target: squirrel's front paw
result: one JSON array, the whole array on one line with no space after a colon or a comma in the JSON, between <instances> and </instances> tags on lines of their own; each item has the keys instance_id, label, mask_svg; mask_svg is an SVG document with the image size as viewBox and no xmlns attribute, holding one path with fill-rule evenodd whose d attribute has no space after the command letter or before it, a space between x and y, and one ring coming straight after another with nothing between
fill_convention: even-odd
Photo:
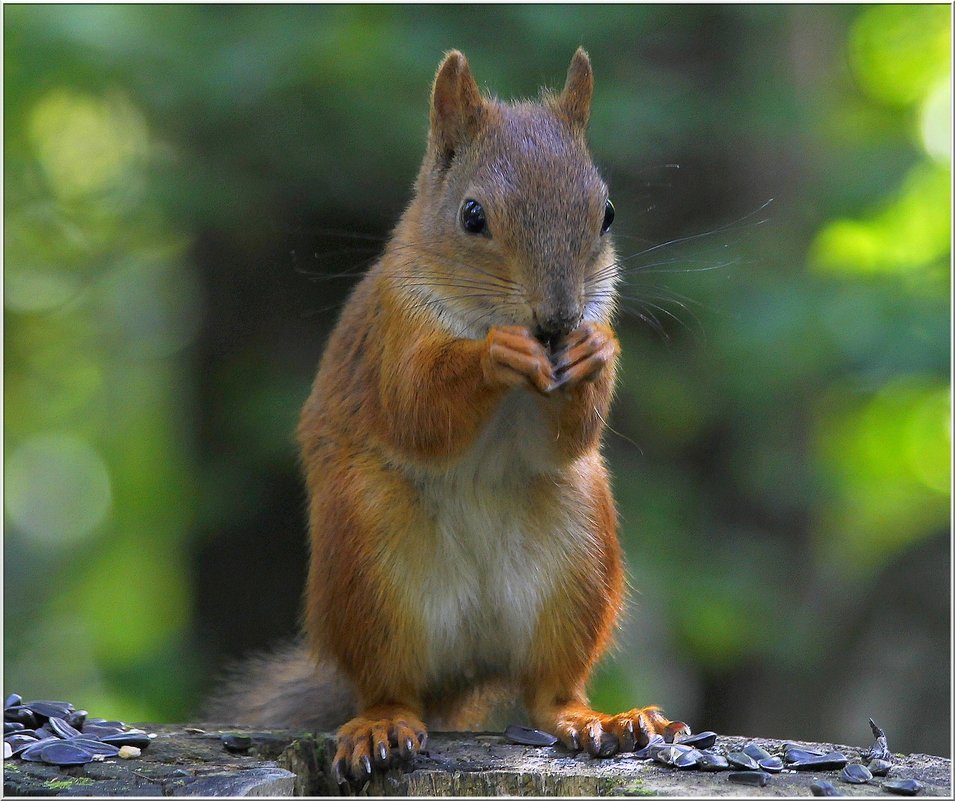
<instances>
[{"instance_id":1,"label":"squirrel's front paw","mask_svg":"<svg viewBox=\"0 0 955 801\"><path fill-rule=\"evenodd\" d=\"M332 763L334 776L339 785L349 780L364 781L370 778L374 770L387 770L394 759L409 762L427 743L427 728L411 711L396 707L370 708L343 725L337 732L337 750Z\"/></svg>"},{"instance_id":2,"label":"squirrel's front paw","mask_svg":"<svg viewBox=\"0 0 955 801\"><path fill-rule=\"evenodd\" d=\"M610 327L596 323L585 322L567 336L559 345L553 356L555 383L552 389L560 387L570 387L583 382L596 380L607 365L613 361L619 349L616 337Z\"/></svg>"},{"instance_id":3,"label":"squirrel's front paw","mask_svg":"<svg viewBox=\"0 0 955 801\"><path fill-rule=\"evenodd\" d=\"M489 383L511 387L528 386L544 394L548 393L555 383L554 369L544 345L532 335L527 328L520 326L498 326L491 328L487 336L483 364L485 375Z\"/></svg>"}]
</instances>

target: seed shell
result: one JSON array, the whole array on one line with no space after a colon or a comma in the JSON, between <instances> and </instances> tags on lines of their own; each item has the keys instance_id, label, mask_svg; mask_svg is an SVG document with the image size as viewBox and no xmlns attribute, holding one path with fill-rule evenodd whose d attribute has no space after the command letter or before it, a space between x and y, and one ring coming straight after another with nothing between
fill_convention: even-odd
<instances>
[{"instance_id":1,"label":"seed shell","mask_svg":"<svg viewBox=\"0 0 955 801\"><path fill-rule=\"evenodd\" d=\"M874 775L872 776L884 777L888 775L893 766L891 762L881 759L873 759L869 762L868 767L869 771Z\"/></svg>"},{"instance_id":2,"label":"seed shell","mask_svg":"<svg viewBox=\"0 0 955 801\"><path fill-rule=\"evenodd\" d=\"M118 756L123 759L127 759L138 758L141 754L141 749L134 746L124 745L118 751Z\"/></svg>"},{"instance_id":3,"label":"seed shell","mask_svg":"<svg viewBox=\"0 0 955 801\"><path fill-rule=\"evenodd\" d=\"M891 752L888 747L885 732L869 717L869 725L875 740L867 755L869 759L876 759L891 760Z\"/></svg>"},{"instance_id":4,"label":"seed shell","mask_svg":"<svg viewBox=\"0 0 955 801\"><path fill-rule=\"evenodd\" d=\"M707 772L715 772L729 769L729 763L726 757L720 754L706 751L702 751L699 763L700 770Z\"/></svg>"},{"instance_id":5,"label":"seed shell","mask_svg":"<svg viewBox=\"0 0 955 801\"><path fill-rule=\"evenodd\" d=\"M717 733L710 731L702 732L675 740L677 744L693 746L698 749L704 749L712 747L715 743L717 738Z\"/></svg>"},{"instance_id":6,"label":"seed shell","mask_svg":"<svg viewBox=\"0 0 955 801\"><path fill-rule=\"evenodd\" d=\"M728 781L751 786L764 787L770 782L771 778L768 774L763 772L746 770L747 771L730 772L728 775Z\"/></svg>"},{"instance_id":7,"label":"seed shell","mask_svg":"<svg viewBox=\"0 0 955 801\"><path fill-rule=\"evenodd\" d=\"M899 795L910 796L916 795L923 789L924 785L919 781L912 779L897 779L881 783L881 787L888 792Z\"/></svg>"},{"instance_id":8,"label":"seed shell","mask_svg":"<svg viewBox=\"0 0 955 801\"><path fill-rule=\"evenodd\" d=\"M866 766L856 763L852 763L845 766L840 774L840 778L847 783L856 784L864 784L868 782L872 779L873 775Z\"/></svg>"},{"instance_id":9,"label":"seed shell","mask_svg":"<svg viewBox=\"0 0 955 801\"><path fill-rule=\"evenodd\" d=\"M673 765L680 769L688 769L697 767L699 765L702 755L700 751L692 747L691 750L680 754L674 759Z\"/></svg>"},{"instance_id":10,"label":"seed shell","mask_svg":"<svg viewBox=\"0 0 955 801\"><path fill-rule=\"evenodd\" d=\"M760 746L754 743L749 743L742 749L742 753L746 754L758 762L762 760L770 758L772 755Z\"/></svg>"},{"instance_id":11,"label":"seed shell","mask_svg":"<svg viewBox=\"0 0 955 801\"><path fill-rule=\"evenodd\" d=\"M757 771L759 767L755 759L742 752L738 751L727 754L727 758L731 766L741 771Z\"/></svg>"},{"instance_id":12,"label":"seed shell","mask_svg":"<svg viewBox=\"0 0 955 801\"><path fill-rule=\"evenodd\" d=\"M648 743L645 747L634 752L634 757L641 760L653 758L657 750L666 746L663 736L656 734L650 738Z\"/></svg>"},{"instance_id":13,"label":"seed shell","mask_svg":"<svg viewBox=\"0 0 955 801\"><path fill-rule=\"evenodd\" d=\"M558 738L549 733L536 729L518 725L509 725L504 732L504 737L510 742L527 746L546 747L553 746L558 742Z\"/></svg>"},{"instance_id":14,"label":"seed shell","mask_svg":"<svg viewBox=\"0 0 955 801\"><path fill-rule=\"evenodd\" d=\"M59 717L64 718L71 713L74 709L73 705L68 702L62 701L36 700L24 703L23 705L29 708L38 719L47 719L51 717Z\"/></svg>"},{"instance_id":15,"label":"seed shell","mask_svg":"<svg viewBox=\"0 0 955 801\"><path fill-rule=\"evenodd\" d=\"M83 726L88 714L87 710L73 710L65 719L67 723L77 729L82 729Z\"/></svg>"},{"instance_id":16,"label":"seed shell","mask_svg":"<svg viewBox=\"0 0 955 801\"><path fill-rule=\"evenodd\" d=\"M41 751L42 761L50 764L62 766L85 764L92 761L92 754L84 749L64 741L57 741L44 746Z\"/></svg>"},{"instance_id":17,"label":"seed shell","mask_svg":"<svg viewBox=\"0 0 955 801\"><path fill-rule=\"evenodd\" d=\"M789 767L795 770L837 770L843 768L848 764L848 759L841 753L835 751L820 757L813 757L789 763Z\"/></svg>"},{"instance_id":18,"label":"seed shell","mask_svg":"<svg viewBox=\"0 0 955 801\"><path fill-rule=\"evenodd\" d=\"M805 748L791 744L786 744L784 758L786 762L793 762L804 761L811 758L824 756L825 752L813 749Z\"/></svg>"},{"instance_id":19,"label":"seed shell","mask_svg":"<svg viewBox=\"0 0 955 801\"><path fill-rule=\"evenodd\" d=\"M668 766L674 766L678 758L694 750L691 746L685 746L681 744L667 744L656 749L652 756L654 760Z\"/></svg>"},{"instance_id":20,"label":"seed shell","mask_svg":"<svg viewBox=\"0 0 955 801\"><path fill-rule=\"evenodd\" d=\"M105 726L94 724L88 722L84 725L82 730L84 734L101 738L107 736L119 735L126 733L119 727Z\"/></svg>"},{"instance_id":21,"label":"seed shell","mask_svg":"<svg viewBox=\"0 0 955 801\"><path fill-rule=\"evenodd\" d=\"M837 789L831 782L822 780L816 780L810 786L811 795L818 796L828 797L843 796L847 794Z\"/></svg>"},{"instance_id":22,"label":"seed shell","mask_svg":"<svg viewBox=\"0 0 955 801\"><path fill-rule=\"evenodd\" d=\"M85 750L94 755L101 755L105 757L117 756L121 749L113 745L89 738L83 737L78 737L68 740L69 743L81 747Z\"/></svg>"},{"instance_id":23,"label":"seed shell","mask_svg":"<svg viewBox=\"0 0 955 801\"><path fill-rule=\"evenodd\" d=\"M782 771L784 766L783 760L777 756L768 756L770 757L758 760L758 767L764 771L771 773L778 773Z\"/></svg>"},{"instance_id":24,"label":"seed shell","mask_svg":"<svg viewBox=\"0 0 955 801\"><path fill-rule=\"evenodd\" d=\"M133 732L124 732L117 734L113 734L106 736L100 736L100 741L119 747L126 745L142 748L146 747L151 743L151 739L145 734Z\"/></svg>"},{"instance_id":25,"label":"seed shell","mask_svg":"<svg viewBox=\"0 0 955 801\"><path fill-rule=\"evenodd\" d=\"M65 719L55 716L48 719L48 725L51 731L57 736L63 739L67 739L81 735L80 731L69 724Z\"/></svg>"},{"instance_id":26,"label":"seed shell","mask_svg":"<svg viewBox=\"0 0 955 801\"><path fill-rule=\"evenodd\" d=\"M252 739L249 735L235 734L226 734L220 738L226 750L234 753L238 753L246 751L250 749L252 745ZM150 741L146 737L146 745ZM128 743L132 745L138 745L138 743ZM109 742L112 740L103 740Z\"/></svg>"},{"instance_id":27,"label":"seed shell","mask_svg":"<svg viewBox=\"0 0 955 801\"><path fill-rule=\"evenodd\" d=\"M13 753L14 754L38 742L38 738L20 733L15 733L4 738L4 742L10 745Z\"/></svg>"},{"instance_id":28,"label":"seed shell","mask_svg":"<svg viewBox=\"0 0 955 801\"><path fill-rule=\"evenodd\" d=\"M45 746L56 742L60 742L59 738L50 736L36 741L23 747L17 752L22 760L40 762L44 761L43 760L41 753Z\"/></svg>"},{"instance_id":29,"label":"seed shell","mask_svg":"<svg viewBox=\"0 0 955 801\"><path fill-rule=\"evenodd\" d=\"M32 710L23 705L13 705L4 709L4 718L5 722L17 722L21 723L27 728L36 728L38 721Z\"/></svg>"}]
</instances>

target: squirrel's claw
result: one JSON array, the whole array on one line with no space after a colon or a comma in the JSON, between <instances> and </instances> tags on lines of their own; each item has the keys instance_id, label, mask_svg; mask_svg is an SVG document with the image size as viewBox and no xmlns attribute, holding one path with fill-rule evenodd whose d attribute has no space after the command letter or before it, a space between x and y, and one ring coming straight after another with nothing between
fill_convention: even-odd
<instances>
[{"instance_id":1,"label":"squirrel's claw","mask_svg":"<svg viewBox=\"0 0 955 801\"><path fill-rule=\"evenodd\" d=\"M587 322L582 324L565 339L551 357L555 381L551 389L583 382L596 380L605 366L613 360L617 351L616 340L611 331L602 325Z\"/></svg>"}]
</instances>

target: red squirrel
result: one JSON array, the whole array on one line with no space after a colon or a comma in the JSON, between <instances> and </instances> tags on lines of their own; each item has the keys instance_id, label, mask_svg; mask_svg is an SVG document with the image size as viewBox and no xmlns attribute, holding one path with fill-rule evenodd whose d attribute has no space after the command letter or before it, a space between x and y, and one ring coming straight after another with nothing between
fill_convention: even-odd
<instances>
[{"instance_id":1,"label":"red squirrel","mask_svg":"<svg viewBox=\"0 0 955 801\"><path fill-rule=\"evenodd\" d=\"M603 755L644 745L651 734L680 735L690 730L651 706L611 715L591 709L584 691L589 675L610 641L622 604L624 581L615 509L600 443L613 391L619 347L612 325L618 269L609 230L615 212L585 142L594 81L589 56L578 48L560 94L544 92L538 102L503 103L483 96L462 53L449 51L433 82L427 150L409 204L379 259L354 289L330 338L298 427L309 497L311 552L304 618L310 660L290 651L283 664L260 663L260 678L278 692L261 691L246 719L256 724L319 722L339 726L334 768L339 779L361 779L423 748L429 720L456 728L479 721L483 688L503 686L518 692L534 726L552 733L568 748ZM329 706L329 694L305 688L320 671L331 671L351 707L348 719L307 712L309 704Z\"/></svg>"}]
</instances>

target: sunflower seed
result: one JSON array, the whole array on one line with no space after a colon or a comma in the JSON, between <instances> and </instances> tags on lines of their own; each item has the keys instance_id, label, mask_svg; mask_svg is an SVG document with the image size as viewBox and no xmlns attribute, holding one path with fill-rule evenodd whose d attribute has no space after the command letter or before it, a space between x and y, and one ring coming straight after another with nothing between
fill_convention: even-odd
<instances>
[{"instance_id":1,"label":"sunflower seed","mask_svg":"<svg viewBox=\"0 0 955 801\"><path fill-rule=\"evenodd\" d=\"M700 751L701 755L699 763L700 770L707 772L713 772L717 771L728 770L730 766L726 757L717 753L705 751Z\"/></svg>"},{"instance_id":2,"label":"sunflower seed","mask_svg":"<svg viewBox=\"0 0 955 801\"><path fill-rule=\"evenodd\" d=\"M882 783L881 787L888 792L899 795L912 796L916 795L923 789L924 785L919 781L912 779L897 779Z\"/></svg>"},{"instance_id":3,"label":"sunflower seed","mask_svg":"<svg viewBox=\"0 0 955 801\"><path fill-rule=\"evenodd\" d=\"M113 734L106 736L100 736L100 741L119 747L126 745L142 748L146 747L151 743L151 739L145 734L132 732L124 732L117 734Z\"/></svg>"},{"instance_id":4,"label":"sunflower seed","mask_svg":"<svg viewBox=\"0 0 955 801\"><path fill-rule=\"evenodd\" d=\"M66 741L72 744L81 747L93 755L101 755L105 757L117 756L121 748L93 739L84 737L77 737Z\"/></svg>"},{"instance_id":5,"label":"sunflower seed","mask_svg":"<svg viewBox=\"0 0 955 801\"><path fill-rule=\"evenodd\" d=\"M862 784L866 783L872 779L873 775L864 765L853 763L845 766L840 774L840 778L847 783L856 784Z\"/></svg>"},{"instance_id":6,"label":"sunflower seed","mask_svg":"<svg viewBox=\"0 0 955 801\"><path fill-rule=\"evenodd\" d=\"M68 702L62 701L36 700L22 704L30 709L38 719L47 719L51 717L59 717L64 718L74 711L73 705Z\"/></svg>"},{"instance_id":7,"label":"sunflower seed","mask_svg":"<svg viewBox=\"0 0 955 801\"><path fill-rule=\"evenodd\" d=\"M785 751L784 758L787 763L803 761L816 757L821 757L826 754L822 751L805 748L789 743L785 744Z\"/></svg>"},{"instance_id":8,"label":"sunflower seed","mask_svg":"<svg viewBox=\"0 0 955 801\"><path fill-rule=\"evenodd\" d=\"M10 744L13 754L17 754L22 750L38 742L38 738L20 733L15 733L4 738L4 742Z\"/></svg>"},{"instance_id":9,"label":"sunflower seed","mask_svg":"<svg viewBox=\"0 0 955 801\"><path fill-rule=\"evenodd\" d=\"M728 781L741 784L760 787L764 787L770 782L771 778L768 774L763 772L746 770L747 771L731 772L728 775Z\"/></svg>"},{"instance_id":10,"label":"sunflower seed","mask_svg":"<svg viewBox=\"0 0 955 801\"><path fill-rule=\"evenodd\" d=\"M51 731L57 736L63 739L79 736L81 732L69 724L62 718L53 716L48 721L48 725Z\"/></svg>"},{"instance_id":11,"label":"sunflower seed","mask_svg":"<svg viewBox=\"0 0 955 801\"><path fill-rule=\"evenodd\" d=\"M675 739L674 742L678 744L692 746L698 749L705 749L714 745L717 738L717 734L711 731L704 731L697 734Z\"/></svg>"},{"instance_id":12,"label":"sunflower seed","mask_svg":"<svg viewBox=\"0 0 955 801\"><path fill-rule=\"evenodd\" d=\"M874 775L872 776L884 777L888 775L893 766L891 762L881 759L873 759L869 762L868 767L869 771Z\"/></svg>"},{"instance_id":13,"label":"sunflower seed","mask_svg":"<svg viewBox=\"0 0 955 801\"><path fill-rule=\"evenodd\" d=\"M41 751L42 761L50 764L62 766L85 764L92 761L92 754L82 748L63 741L57 741L44 746Z\"/></svg>"},{"instance_id":14,"label":"sunflower seed","mask_svg":"<svg viewBox=\"0 0 955 801\"><path fill-rule=\"evenodd\" d=\"M828 797L843 796L847 794L837 789L830 781L818 780L813 782L810 786L811 793L815 796L824 796Z\"/></svg>"},{"instance_id":15,"label":"sunflower seed","mask_svg":"<svg viewBox=\"0 0 955 801\"><path fill-rule=\"evenodd\" d=\"M778 773L782 771L784 766L783 761L779 756L770 756L766 758L758 760L758 767L764 771L771 773Z\"/></svg>"},{"instance_id":16,"label":"sunflower seed","mask_svg":"<svg viewBox=\"0 0 955 801\"><path fill-rule=\"evenodd\" d=\"M727 758L730 765L736 769L742 771L755 771L760 768L754 758L742 752L738 751L727 754Z\"/></svg>"},{"instance_id":17,"label":"sunflower seed","mask_svg":"<svg viewBox=\"0 0 955 801\"><path fill-rule=\"evenodd\" d=\"M698 766L702 757L701 751L691 747L691 750L680 754L673 760L673 765L680 769L690 769Z\"/></svg>"},{"instance_id":18,"label":"sunflower seed","mask_svg":"<svg viewBox=\"0 0 955 801\"><path fill-rule=\"evenodd\" d=\"M252 739L249 735L235 734L226 734L220 738L226 750L234 753L238 753L248 751L252 745Z\"/></svg>"},{"instance_id":19,"label":"sunflower seed","mask_svg":"<svg viewBox=\"0 0 955 801\"><path fill-rule=\"evenodd\" d=\"M23 705L15 705L4 708L4 718L5 722L17 722L21 723L27 728L34 728L38 725L38 721L33 712L27 707Z\"/></svg>"},{"instance_id":20,"label":"sunflower seed","mask_svg":"<svg viewBox=\"0 0 955 801\"><path fill-rule=\"evenodd\" d=\"M771 754L755 743L748 743L742 750L742 752L758 762L762 760L770 758Z\"/></svg>"},{"instance_id":21,"label":"sunflower seed","mask_svg":"<svg viewBox=\"0 0 955 801\"><path fill-rule=\"evenodd\" d=\"M549 733L539 730L527 727L516 725L509 725L504 732L504 737L508 740L513 743L529 746L544 747L554 746L558 742L558 738Z\"/></svg>"},{"instance_id":22,"label":"sunflower seed","mask_svg":"<svg viewBox=\"0 0 955 801\"><path fill-rule=\"evenodd\" d=\"M848 760L842 753L833 751L823 756L813 757L789 763L789 767L795 770L837 770L843 768L848 764Z\"/></svg>"}]
</instances>

